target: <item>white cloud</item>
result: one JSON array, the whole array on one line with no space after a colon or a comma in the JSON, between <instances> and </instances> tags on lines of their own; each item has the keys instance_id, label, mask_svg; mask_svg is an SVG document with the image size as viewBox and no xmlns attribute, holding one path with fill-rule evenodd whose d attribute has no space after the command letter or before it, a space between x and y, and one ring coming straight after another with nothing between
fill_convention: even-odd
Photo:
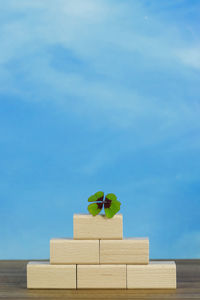
<instances>
[{"instance_id":1,"label":"white cloud","mask_svg":"<svg viewBox=\"0 0 200 300\"><path fill-rule=\"evenodd\" d=\"M182 49L178 52L178 56L179 56L181 61L186 65L188 65L188 66L198 70L199 68L200 70L200 45L196 45L196 46L185 48L187 49Z\"/></svg>"},{"instance_id":2,"label":"white cloud","mask_svg":"<svg viewBox=\"0 0 200 300\"><path fill-rule=\"evenodd\" d=\"M153 121L158 124L162 131L167 131L175 126L178 128L184 126L183 121L194 122L193 113L197 110L192 101L187 102L177 90L171 91L163 86L158 95L156 91L160 89L159 83L151 82L155 87L154 94L142 92L151 81L151 77L160 72L164 73L168 81L167 73L179 75L181 69L187 64L198 66L198 50L190 50L190 46L186 47L186 42L183 38L181 27L174 29L166 20L162 22L140 2L125 3L116 1L96 1L88 0L84 2L80 0L72 1L34 1L14 0L4 3L4 12L13 17L2 23L0 33L1 41L0 62L4 71L10 79L4 87L7 91L16 93L26 100L44 101L45 97L50 101L54 101L65 110L71 109L75 114L94 115L94 119L99 112L106 116L107 125L116 126L124 129L131 128L136 129L143 126L144 122ZM54 68L51 63L52 58L49 49L55 45L59 45L72 51L80 60L85 62L85 68L91 68L91 75L88 79L85 73L75 72L62 72ZM16 60L23 72L21 86L17 80L19 75L12 71ZM68 96L74 98L74 105L69 106ZM28 94L25 87L29 84L33 85ZM184 70L182 77L187 81L187 75ZM134 84L126 84L132 79ZM145 19L148 14L148 23ZM10 64L10 70L6 67ZM0 80L4 80L3 75ZM179 51L183 48L183 52Z\"/></svg>"}]
</instances>

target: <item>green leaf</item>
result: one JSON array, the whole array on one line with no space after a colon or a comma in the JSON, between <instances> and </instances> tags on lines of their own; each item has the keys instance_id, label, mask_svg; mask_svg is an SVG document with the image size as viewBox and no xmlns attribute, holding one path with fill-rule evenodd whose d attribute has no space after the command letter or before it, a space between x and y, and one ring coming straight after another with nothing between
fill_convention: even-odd
<instances>
[{"instance_id":1,"label":"green leaf","mask_svg":"<svg viewBox=\"0 0 200 300\"><path fill-rule=\"evenodd\" d=\"M96 197L93 195L88 198L88 202L95 202L96 201Z\"/></svg>"},{"instance_id":2,"label":"green leaf","mask_svg":"<svg viewBox=\"0 0 200 300\"><path fill-rule=\"evenodd\" d=\"M115 194L111 193L108 194L104 197L110 200L115 200L113 201L117 200L117 196Z\"/></svg>"},{"instance_id":3,"label":"green leaf","mask_svg":"<svg viewBox=\"0 0 200 300\"><path fill-rule=\"evenodd\" d=\"M108 218L112 218L120 209L121 204L120 201L116 200L112 200L111 204L112 205L108 208L103 209L105 210L106 217Z\"/></svg>"},{"instance_id":4,"label":"green leaf","mask_svg":"<svg viewBox=\"0 0 200 300\"><path fill-rule=\"evenodd\" d=\"M88 202L94 202L103 197L104 197L104 192L100 191L97 192L93 195L88 198Z\"/></svg>"},{"instance_id":5,"label":"green leaf","mask_svg":"<svg viewBox=\"0 0 200 300\"><path fill-rule=\"evenodd\" d=\"M93 203L89 205L88 204L88 209L89 213L93 215L94 216L98 215L100 213L101 209L100 210L97 203Z\"/></svg>"}]
</instances>

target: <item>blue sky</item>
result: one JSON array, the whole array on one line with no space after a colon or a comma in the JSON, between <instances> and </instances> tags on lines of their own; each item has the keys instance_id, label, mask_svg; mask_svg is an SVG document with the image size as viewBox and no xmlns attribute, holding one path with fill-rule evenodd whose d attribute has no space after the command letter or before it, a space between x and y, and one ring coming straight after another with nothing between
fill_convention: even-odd
<instances>
[{"instance_id":1,"label":"blue sky","mask_svg":"<svg viewBox=\"0 0 200 300\"><path fill-rule=\"evenodd\" d=\"M0 259L36 259L49 258L49 240L53 237L73 237L73 213L87 213L87 198L98 190L115 193L122 203L121 211L124 217L124 237L150 236L150 258L196 258L200 256L200 53L200 1L175 0L159 1L75 0L71 1L59 0L0 0Z\"/></svg>"}]
</instances>

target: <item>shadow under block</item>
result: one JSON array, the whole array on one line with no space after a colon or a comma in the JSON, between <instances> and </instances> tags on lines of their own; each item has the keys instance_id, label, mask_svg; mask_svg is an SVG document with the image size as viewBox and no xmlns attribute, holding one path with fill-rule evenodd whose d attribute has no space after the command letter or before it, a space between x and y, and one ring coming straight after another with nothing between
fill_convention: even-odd
<instances>
[{"instance_id":1,"label":"shadow under block","mask_svg":"<svg viewBox=\"0 0 200 300\"><path fill-rule=\"evenodd\" d=\"M109 219L103 215L98 215L94 217L92 215L86 214L75 214L73 217L73 225L74 239L122 239L123 237L123 218L121 214L116 214L113 218Z\"/></svg>"},{"instance_id":2,"label":"shadow under block","mask_svg":"<svg viewBox=\"0 0 200 300\"><path fill-rule=\"evenodd\" d=\"M127 265L127 288L130 289L175 289L176 287L176 266L175 262L168 262L166 261L162 262L156 261L152 262L151 262L147 265Z\"/></svg>"},{"instance_id":3,"label":"shadow under block","mask_svg":"<svg viewBox=\"0 0 200 300\"><path fill-rule=\"evenodd\" d=\"M51 265L47 262L29 262L27 265L27 288L34 289L76 289L76 265Z\"/></svg>"},{"instance_id":4,"label":"shadow under block","mask_svg":"<svg viewBox=\"0 0 200 300\"><path fill-rule=\"evenodd\" d=\"M107 289L105 288L112 289L126 289L126 265L77 265L77 289L102 289L100 288Z\"/></svg>"},{"instance_id":5,"label":"shadow under block","mask_svg":"<svg viewBox=\"0 0 200 300\"><path fill-rule=\"evenodd\" d=\"M149 239L147 238L131 238L133 239L113 240L100 240L100 263L103 264L148 264L149 262Z\"/></svg>"},{"instance_id":6,"label":"shadow under block","mask_svg":"<svg viewBox=\"0 0 200 300\"><path fill-rule=\"evenodd\" d=\"M99 264L99 240L84 240L62 239L51 239L50 242L50 263L53 264Z\"/></svg>"}]
</instances>

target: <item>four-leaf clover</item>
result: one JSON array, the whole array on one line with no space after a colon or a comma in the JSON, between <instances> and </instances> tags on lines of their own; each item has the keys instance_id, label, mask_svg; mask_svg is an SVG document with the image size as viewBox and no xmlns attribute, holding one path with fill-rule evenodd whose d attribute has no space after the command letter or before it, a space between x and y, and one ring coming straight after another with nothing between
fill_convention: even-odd
<instances>
[{"instance_id":1,"label":"four-leaf clover","mask_svg":"<svg viewBox=\"0 0 200 300\"><path fill-rule=\"evenodd\" d=\"M116 195L112 193L107 194L104 200L104 192L101 191L97 192L88 198L88 202L95 202L89 205L88 206L88 212L94 216L98 215L101 211L104 206L104 209L106 217L111 218L120 210L120 206L121 204L117 199Z\"/></svg>"}]
</instances>

